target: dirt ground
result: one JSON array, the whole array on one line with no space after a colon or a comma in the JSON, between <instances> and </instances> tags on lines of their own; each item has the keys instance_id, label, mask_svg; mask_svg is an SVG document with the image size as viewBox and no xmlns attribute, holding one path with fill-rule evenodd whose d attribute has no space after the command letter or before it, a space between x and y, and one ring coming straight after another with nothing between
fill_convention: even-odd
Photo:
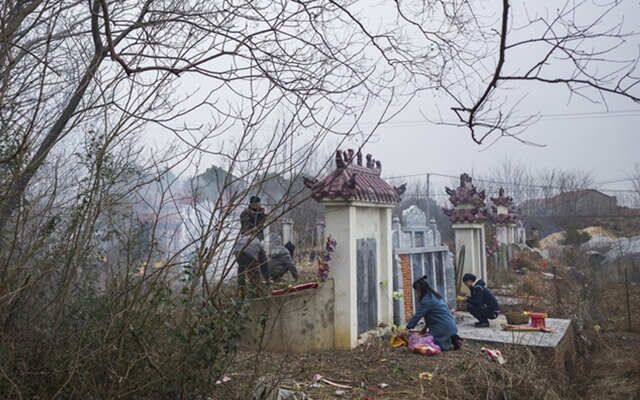
<instances>
[{"instance_id":1,"label":"dirt ground","mask_svg":"<svg viewBox=\"0 0 640 400\"><path fill-rule=\"evenodd\" d=\"M572 387L573 398L591 400L625 399L634 400L640 399L640 358L638 354L640 347L640 334L625 332L612 332L601 334L599 340L596 340L588 354L584 358Z\"/></svg>"},{"instance_id":2,"label":"dirt ground","mask_svg":"<svg viewBox=\"0 0 640 400\"><path fill-rule=\"evenodd\" d=\"M218 390L210 396L215 400L252 400L252 391L258 378L266 376L275 377L280 387L294 388L314 400L337 399L381 400L386 399L525 399L640 400L640 285L630 285L629 303L632 319L631 332L627 325L626 293L624 285L605 282L604 278L576 268L561 266L561 261L553 260L540 270L533 269L525 276L508 271L493 275L500 278L493 284L512 287L517 296L527 295L541 300L528 304L527 308L548 312L552 317L571 318L576 340L577 364L567 371L552 370L549 355L522 346L490 345L502 352L508 363L502 366L489 360L480 351L482 344L466 341L461 351L451 351L430 357L414 354L405 348L393 349L384 338L376 339L354 350L301 354L286 354L239 352L226 374L232 379L217 386ZM315 374L352 388L342 389L323 383L312 385ZM542 275L553 263L558 279L552 280ZM431 379L420 379L422 372L430 374ZM311 268L307 267L304 272L312 277Z\"/></svg>"},{"instance_id":3,"label":"dirt ground","mask_svg":"<svg viewBox=\"0 0 640 400\"><path fill-rule=\"evenodd\" d=\"M292 379L304 393L314 399L468 399L491 398L518 398L525 395L531 398L561 398L547 383L551 376L539 366L539 359L528 350L520 347L498 346L508 362L503 366L489 360L480 350L481 344L467 342L461 351L452 351L429 357L411 353L406 347L393 349L386 340L378 339L351 351L337 351L306 354L241 353L227 374L232 380L219 386L219 392L213 394L213 399L250 399L252 386L247 384L266 374L273 374L283 381ZM312 385L314 374L319 374L333 382L353 386L344 390L344 394L335 394L342 389L326 384ZM419 378L422 372L431 373L432 379ZM539 373L533 376L524 376L534 369ZM290 381L284 387L296 387Z\"/></svg>"}]
</instances>

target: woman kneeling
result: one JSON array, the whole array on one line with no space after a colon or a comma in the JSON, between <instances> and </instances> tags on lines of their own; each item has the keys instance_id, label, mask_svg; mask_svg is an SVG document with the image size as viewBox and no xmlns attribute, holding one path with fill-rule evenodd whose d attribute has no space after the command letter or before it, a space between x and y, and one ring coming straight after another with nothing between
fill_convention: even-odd
<instances>
[{"instance_id":1,"label":"woman kneeling","mask_svg":"<svg viewBox=\"0 0 640 400\"><path fill-rule=\"evenodd\" d=\"M456 323L453 315L439 293L432 289L427 280L427 275L413 282L413 288L416 292L416 299L418 299L418 303L415 314L407 324L407 329L411 330L414 329L421 319L424 318L426 327L434 338L435 343L444 351L451 350L452 348L456 350L460 347L462 340L458 337Z\"/></svg>"}]
</instances>

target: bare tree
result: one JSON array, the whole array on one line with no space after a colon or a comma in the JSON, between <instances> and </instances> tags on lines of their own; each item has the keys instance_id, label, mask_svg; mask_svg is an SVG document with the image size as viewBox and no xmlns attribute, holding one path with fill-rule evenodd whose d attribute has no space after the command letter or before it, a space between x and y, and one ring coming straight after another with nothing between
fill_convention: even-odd
<instances>
[{"instance_id":1,"label":"bare tree","mask_svg":"<svg viewBox=\"0 0 640 400\"><path fill-rule=\"evenodd\" d=\"M79 133L95 116L107 111L173 133L188 146L223 157L227 149L204 149L206 140L223 132L264 129L267 124L277 124L276 130L289 131L312 128L323 136L331 132L351 133L362 110L373 103L390 104L394 89L388 79L378 79L390 69L378 71L366 53L367 43L360 32L353 29L344 6L322 1L306 3L293 2L247 1L232 4L193 0L165 1L134 0L116 3L99 0L89 2L35 0L6 2L1 15L0 66L3 78L0 90L0 120L4 142L11 143L4 151L2 162L15 164L0 202L0 228L8 221L33 177L57 143L67 136ZM202 76L213 85L206 93L195 91L180 96L170 96L180 76ZM196 109L208 110L215 118L202 128L185 125L183 117ZM334 29L351 40L337 41L332 37ZM335 130L338 122L347 123L347 130ZM366 89L355 96L355 88ZM221 102L226 97L232 98L233 102ZM276 111L285 117L278 120Z\"/></svg>"},{"instance_id":2,"label":"bare tree","mask_svg":"<svg viewBox=\"0 0 640 400\"><path fill-rule=\"evenodd\" d=\"M593 26L562 25L573 17L565 8L558 18L548 18L548 33L519 42L507 42L509 3L505 1L499 36L470 2L413 1L384 4L384 24L366 18L368 2L313 0L308 1L108 0L6 0L0 7L0 250L0 392L16 398L83 397L206 397L235 350L247 305L229 294L238 213L252 194L268 193L268 226L307 200L308 194L299 183L302 174L322 171L322 162L314 167L314 155L327 141L340 144L357 136L360 146L420 91L437 89L464 101L456 111L476 141L482 142L492 131L510 132L504 118L490 119L490 103L500 83L516 79L503 72L512 49L539 43L575 56L593 40L610 36ZM620 71L624 79L607 92L608 75L576 76L566 85L582 94L581 79L591 79L584 88L633 98L630 71ZM215 195L208 196L196 174L212 162L225 172L216 179ZM488 82L483 67L461 80L459 74L494 59L498 53L499 63L487 90L476 92ZM548 83L543 64L519 80ZM575 65L597 69L598 52L577 58ZM579 178L548 180L561 187L581 185ZM500 52L475 47L475 43L495 44L498 37ZM158 149L149 150L150 135L163 143ZM374 119L371 129L361 129L364 119ZM611 32L613 40L627 37L622 33ZM557 33L556 26L566 27L569 33ZM536 18L528 25L545 24Z\"/></svg>"},{"instance_id":3,"label":"bare tree","mask_svg":"<svg viewBox=\"0 0 640 400\"><path fill-rule=\"evenodd\" d=\"M468 53L472 47L474 56L467 59L461 52L461 61L451 65L452 73L447 77L443 88L455 104L452 108L457 119L449 124L467 128L476 143L481 144L490 138L496 140L505 136L529 143L518 136L539 119L537 115L526 110L521 105L526 96L513 100L510 91L517 84L519 89L529 86L534 90L555 86L565 87L570 100L574 95L608 108L608 100L613 96L624 98L637 105L640 101L638 54L629 56L621 50L627 41L636 37L637 33L624 26L622 17L617 17L629 3L622 1L600 3L588 0L576 1L567 0L552 9L536 10L536 5L517 4L518 10L513 12L513 1L503 0L497 11L499 16L497 23L488 22L477 14L478 9L463 1L458 7L466 7L476 31L474 46L464 48ZM528 61L523 65L524 54Z\"/></svg>"}]
</instances>

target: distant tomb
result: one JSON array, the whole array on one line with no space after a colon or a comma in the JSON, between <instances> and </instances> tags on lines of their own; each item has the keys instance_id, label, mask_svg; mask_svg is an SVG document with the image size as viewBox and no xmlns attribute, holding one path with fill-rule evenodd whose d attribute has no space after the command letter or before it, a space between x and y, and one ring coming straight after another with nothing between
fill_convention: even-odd
<instances>
[{"instance_id":1,"label":"distant tomb","mask_svg":"<svg viewBox=\"0 0 640 400\"><path fill-rule=\"evenodd\" d=\"M496 227L496 238L499 245L510 245L516 243L517 222L518 220L517 214L514 206L512 197L505 195L505 190L501 187L499 190L498 197L490 198L493 204L491 208L493 213L494 220Z\"/></svg>"},{"instance_id":2,"label":"distant tomb","mask_svg":"<svg viewBox=\"0 0 640 400\"><path fill-rule=\"evenodd\" d=\"M516 244L517 240L517 225L518 217L513 202L513 198L505 194L505 190L501 186L497 197L492 197L491 200L493 204L491 208L492 212L492 219L495 225L496 238L497 244L497 250L494 254L495 264L499 269L508 269L508 261L512 256L512 245Z\"/></svg>"}]
</instances>

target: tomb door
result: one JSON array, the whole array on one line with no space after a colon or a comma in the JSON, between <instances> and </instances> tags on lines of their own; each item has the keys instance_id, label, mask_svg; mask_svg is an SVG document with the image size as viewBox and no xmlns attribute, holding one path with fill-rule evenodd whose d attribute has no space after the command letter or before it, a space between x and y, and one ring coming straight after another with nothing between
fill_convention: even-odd
<instances>
[{"instance_id":1,"label":"tomb door","mask_svg":"<svg viewBox=\"0 0 640 400\"><path fill-rule=\"evenodd\" d=\"M377 274L376 243L375 239L358 239L356 243L357 257L357 305L358 335L376 327L377 323Z\"/></svg>"}]
</instances>

